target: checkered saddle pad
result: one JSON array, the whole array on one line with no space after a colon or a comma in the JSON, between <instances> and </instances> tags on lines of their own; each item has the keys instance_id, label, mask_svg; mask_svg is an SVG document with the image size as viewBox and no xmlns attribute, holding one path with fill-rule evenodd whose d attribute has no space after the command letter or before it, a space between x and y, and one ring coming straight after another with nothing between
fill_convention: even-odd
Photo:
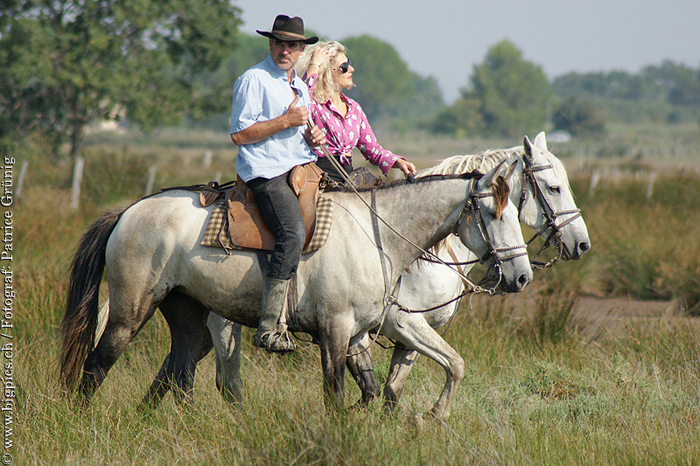
<instances>
[{"instance_id":1,"label":"checkered saddle pad","mask_svg":"<svg viewBox=\"0 0 700 466\"><path fill-rule=\"evenodd\" d=\"M214 204L214 208L209 218L203 239L200 244L209 247L219 247L227 250L240 250L244 249L233 244L228 233L228 217L224 198L222 197ZM313 235L309 243L301 254L308 254L318 250L324 245L327 239L331 228L333 212L331 200L320 195L316 205L316 223Z\"/></svg>"}]
</instances>

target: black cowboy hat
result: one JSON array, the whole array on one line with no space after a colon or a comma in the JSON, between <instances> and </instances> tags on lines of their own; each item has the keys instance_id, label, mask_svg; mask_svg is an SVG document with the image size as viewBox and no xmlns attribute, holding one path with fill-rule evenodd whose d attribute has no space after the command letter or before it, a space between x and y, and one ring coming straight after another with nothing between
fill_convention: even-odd
<instances>
[{"instance_id":1,"label":"black cowboy hat","mask_svg":"<svg viewBox=\"0 0 700 466\"><path fill-rule=\"evenodd\" d=\"M308 44L313 44L318 41L318 37L314 36L307 39L304 34L304 24L302 18L298 17L291 18L285 15L278 15L275 19L271 32L256 30L256 32L263 36L289 42L299 41Z\"/></svg>"}]
</instances>

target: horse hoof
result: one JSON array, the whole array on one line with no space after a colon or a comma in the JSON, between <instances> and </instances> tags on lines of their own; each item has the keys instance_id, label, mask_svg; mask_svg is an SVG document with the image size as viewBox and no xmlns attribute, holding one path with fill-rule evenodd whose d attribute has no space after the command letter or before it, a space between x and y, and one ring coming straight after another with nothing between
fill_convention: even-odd
<instances>
[{"instance_id":1,"label":"horse hoof","mask_svg":"<svg viewBox=\"0 0 700 466\"><path fill-rule=\"evenodd\" d=\"M254 335L253 341L253 345L259 348L264 348L267 352L284 355L292 353L296 349L296 345L295 341L289 332L283 332L271 331L273 332L268 332L260 336L258 334Z\"/></svg>"}]
</instances>

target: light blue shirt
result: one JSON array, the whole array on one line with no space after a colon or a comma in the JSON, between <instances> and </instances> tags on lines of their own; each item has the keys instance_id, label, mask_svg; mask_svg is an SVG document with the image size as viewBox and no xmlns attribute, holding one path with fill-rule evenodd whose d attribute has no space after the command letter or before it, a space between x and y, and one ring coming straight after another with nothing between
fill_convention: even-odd
<instances>
[{"instance_id":1,"label":"light blue shirt","mask_svg":"<svg viewBox=\"0 0 700 466\"><path fill-rule=\"evenodd\" d=\"M270 54L264 61L249 69L235 81L233 92L230 134L244 130L257 122L267 121L285 114L296 93L300 97L296 105L309 107L311 103L307 85L293 71L291 88L286 71L280 69L273 61ZM236 171L244 182L260 177L269 179L284 174L297 165L315 161L317 156L309 147L303 136L306 126L300 126L283 130L258 143L239 145L236 163Z\"/></svg>"}]
</instances>

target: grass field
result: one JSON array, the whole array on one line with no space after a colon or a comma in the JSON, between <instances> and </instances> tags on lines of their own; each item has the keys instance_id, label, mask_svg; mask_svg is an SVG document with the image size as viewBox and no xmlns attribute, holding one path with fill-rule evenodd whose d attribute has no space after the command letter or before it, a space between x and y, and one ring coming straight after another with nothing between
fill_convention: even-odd
<instances>
[{"instance_id":1,"label":"grass field","mask_svg":"<svg viewBox=\"0 0 700 466\"><path fill-rule=\"evenodd\" d=\"M181 406L169 395L159 408L145 413L136 409L169 348L169 330L159 314L137 336L109 374L90 407L80 412L62 393L57 382L58 326L63 315L68 268L78 237L104 209L126 205L143 196L152 165L157 167L154 188L205 182L220 175L225 182L233 176L233 150L203 134L196 142L131 144L123 139L88 147L79 210L70 209L72 166L69 160L50 160L36 146L16 148L15 183L23 160L30 162L21 197L11 208L13 223L13 345L11 381L16 386L10 452L16 465L223 464L514 464L550 465L573 464L700 464L700 322L696 316L700 299L700 176L692 163L699 137L691 132L669 136L681 147L671 154L652 153L642 130L611 139L625 149L613 156L600 153L601 141L550 147L567 162L571 183L589 230L593 249L581 260L536 273L535 282L520 296L466 299L445 337L465 359L466 375L447 423L421 416L435 403L445 379L438 365L423 358L415 366L393 419L384 416L380 399L365 410L327 414L322 401L320 359L317 348L304 343L290 358L271 357L250 347L250 330L245 335L243 353L244 402L236 409L222 401L214 385L214 362L211 354L198 367L193 406ZM391 139L384 145L424 166L449 155L517 145L519 141L438 140L424 137ZM661 300L665 311L595 323L580 305L590 299ZM375 346L372 351L380 384L386 379L390 351ZM350 377L345 381L348 406L360 396Z\"/></svg>"}]
</instances>

